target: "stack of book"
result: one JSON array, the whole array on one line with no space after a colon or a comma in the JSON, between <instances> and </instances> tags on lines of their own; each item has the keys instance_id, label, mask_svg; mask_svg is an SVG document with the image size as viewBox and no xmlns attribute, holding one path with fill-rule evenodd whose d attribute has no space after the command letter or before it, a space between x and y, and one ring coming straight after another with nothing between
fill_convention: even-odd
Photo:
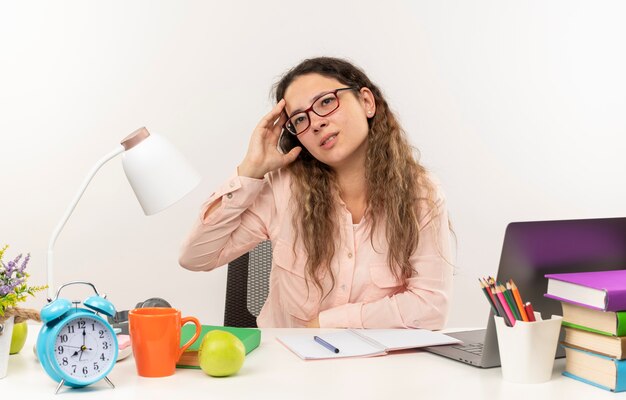
<instances>
[{"instance_id":1,"label":"stack of book","mask_svg":"<svg viewBox=\"0 0 626 400\"><path fill-rule=\"evenodd\" d=\"M565 337L562 343L566 353L566 365L564 375L598 387L616 392L626 391L626 270L571 273L546 275L548 282L547 297L561 301L563 309L563 325L565 329Z\"/></svg>"}]
</instances>

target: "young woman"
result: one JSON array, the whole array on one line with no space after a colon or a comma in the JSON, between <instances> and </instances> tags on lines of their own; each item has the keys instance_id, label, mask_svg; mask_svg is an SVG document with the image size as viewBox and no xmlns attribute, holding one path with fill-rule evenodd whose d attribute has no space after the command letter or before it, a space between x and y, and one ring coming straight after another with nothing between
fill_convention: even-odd
<instances>
[{"instance_id":1,"label":"young woman","mask_svg":"<svg viewBox=\"0 0 626 400\"><path fill-rule=\"evenodd\" d=\"M305 60L287 73L276 86L277 105L259 123L253 132L247 153L233 177L207 200L189 237L183 245L179 263L188 270L207 271L228 263L268 238L272 241L273 257L268 298L257 320L260 327L442 328L446 321L452 288L453 267L450 263L449 223L443 195L426 171L413 156L413 150L380 91L359 68L341 59L323 57Z\"/></svg>"}]
</instances>

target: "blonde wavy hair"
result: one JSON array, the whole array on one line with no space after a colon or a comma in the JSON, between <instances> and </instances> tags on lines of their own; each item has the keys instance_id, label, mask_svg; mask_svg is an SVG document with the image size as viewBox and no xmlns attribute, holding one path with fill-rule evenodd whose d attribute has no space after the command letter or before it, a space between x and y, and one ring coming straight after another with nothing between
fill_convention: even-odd
<instances>
[{"instance_id":1,"label":"blonde wavy hair","mask_svg":"<svg viewBox=\"0 0 626 400\"><path fill-rule=\"evenodd\" d=\"M309 74L316 74L335 79L348 87L369 88L374 95L376 110L375 116L368 120L369 128L365 172L367 195L367 207L366 216L371 229L369 233L372 244L375 230L384 227L389 248L388 264L395 277L405 283L415 272L409 260L419 243L419 227L418 218L422 207L426 206L436 211L434 200L434 189L425 169L417 160L405 134L377 86L372 83L363 71L345 60L327 57L320 57L305 60L287 72L275 86L274 93L276 101L283 98L286 90L297 77ZM334 288L335 278L329 266L338 246L337 240L319 240L341 236L336 222L339 218L335 195L341 194L333 169L314 158L299 141L298 137L283 130L279 143L280 151L287 152L296 146L302 147L302 151L296 160L285 168L293 175L291 185L294 214L293 223L297 238L301 239L308 256L305 267L306 275L323 294L321 279L326 273L330 273L332 285L328 293ZM358 91L352 91L353 95L358 96Z\"/></svg>"}]
</instances>

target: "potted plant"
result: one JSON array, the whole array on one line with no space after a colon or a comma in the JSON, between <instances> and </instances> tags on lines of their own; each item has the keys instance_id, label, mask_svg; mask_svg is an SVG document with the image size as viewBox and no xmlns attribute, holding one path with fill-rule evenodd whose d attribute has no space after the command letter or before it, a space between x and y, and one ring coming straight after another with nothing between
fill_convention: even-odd
<instances>
[{"instance_id":1,"label":"potted plant","mask_svg":"<svg viewBox=\"0 0 626 400\"><path fill-rule=\"evenodd\" d=\"M17 307L18 303L26 301L28 296L34 296L35 292L45 289L48 286L29 286L27 282L29 275L25 270L30 260L30 253L23 258L21 254L9 261L5 263L3 259L8 246L6 245L0 249L0 378L5 377L7 368L14 323L21 323L28 319L38 319L38 312L34 310L21 309Z\"/></svg>"}]
</instances>

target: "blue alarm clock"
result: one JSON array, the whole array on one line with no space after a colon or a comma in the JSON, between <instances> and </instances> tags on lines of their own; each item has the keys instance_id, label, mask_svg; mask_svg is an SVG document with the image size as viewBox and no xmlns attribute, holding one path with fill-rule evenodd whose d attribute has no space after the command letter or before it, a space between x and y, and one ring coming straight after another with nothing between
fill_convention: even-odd
<instances>
[{"instance_id":1,"label":"blue alarm clock","mask_svg":"<svg viewBox=\"0 0 626 400\"><path fill-rule=\"evenodd\" d=\"M96 313L100 313L110 316L115 315L115 308L105 297L99 295L94 285L87 282L77 281L65 284L59 288L54 299L48 299L49 303L42 308L41 317L43 324L38 337L36 345L37 355L46 373L54 380L59 383L56 392L64 385L77 388L87 386L103 379L113 387L115 386L107 377L117 360L118 354L118 344L116 335L113 329L106 319ZM59 296L60 292L64 287L76 284L82 284L91 286L96 294L81 302L86 308L77 307L80 302L72 302Z\"/></svg>"}]
</instances>

